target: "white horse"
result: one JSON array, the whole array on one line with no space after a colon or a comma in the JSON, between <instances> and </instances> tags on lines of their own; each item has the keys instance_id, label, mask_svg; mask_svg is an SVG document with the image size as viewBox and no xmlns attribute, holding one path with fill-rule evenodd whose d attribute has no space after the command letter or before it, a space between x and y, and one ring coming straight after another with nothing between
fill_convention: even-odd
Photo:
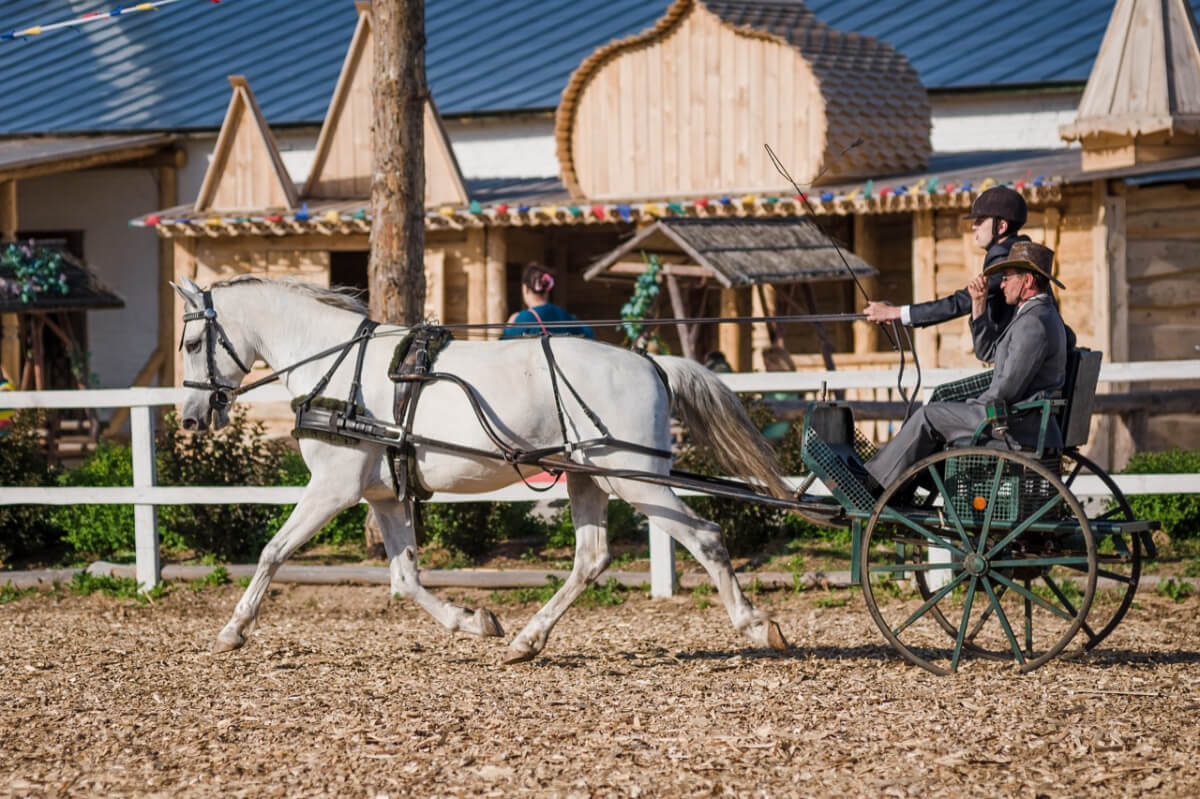
<instances>
[{"instance_id":1,"label":"white horse","mask_svg":"<svg viewBox=\"0 0 1200 799\"><path fill-rule=\"evenodd\" d=\"M669 415L673 406L699 443L711 446L725 470L754 480L780 497L788 493L772 451L749 420L736 396L706 369L690 360L666 357L656 359L670 380L670 394L650 360L631 352L582 338L552 338L553 352L565 376L616 439L669 451ZM384 445L366 442L347 446L304 437L299 448L313 476L291 516L263 550L255 574L213 647L219 653L243 647L275 570L337 513L365 498L378 518L390 564L391 592L416 601L448 630L503 638L504 633L494 615L485 609L472 611L439 598L419 584L412 501L397 501ZM237 387L257 359L278 370L353 338L366 313L360 302L341 293L293 281L244 277L214 284L210 290L212 324L200 320L205 292L190 279L175 287L188 306L182 338L184 381ZM749 602L738 585L717 525L696 516L667 486L570 472L566 479L576 534L575 560L569 577L509 645L504 662L532 660L545 646L552 627L581 592L604 571L610 561L606 537L607 503L611 493L632 505L691 552L712 578L734 627L758 645L787 648L779 626ZM435 370L468 382L496 431L524 451L563 444L547 359L536 338L493 342L453 341L436 359ZM502 460L417 446L415 478L429 491L475 493L498 489L519 479L513 467ZM497 454L460 386L438 381L425 385L417 405L413 433ZM369 416L392 422L393 385L385 373L403 328L382 325L366 347L360 401ZM668 475L670 458L615 448L573 451L573 460L610 469L633 469ZM195 388L181 408L182 427L198 432L228 423L228 407L210 403L210 392ZM305 396L334 362L332 354L290 371L281 380L293 396ZM576 442L600 435L569 391L561 391L568 430ZM351 351L323 393L344 401L350 390L356 353ZM523 466L526 475L540 470Z\"/></svg>"}]
</instances>

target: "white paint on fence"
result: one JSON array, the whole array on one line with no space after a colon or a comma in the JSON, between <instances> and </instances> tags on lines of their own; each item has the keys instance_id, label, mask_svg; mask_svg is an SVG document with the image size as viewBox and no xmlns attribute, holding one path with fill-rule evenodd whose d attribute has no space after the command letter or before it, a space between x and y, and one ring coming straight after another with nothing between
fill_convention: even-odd
<instances>
[{"instance_id":1,"label":"white paint on fence","mask_svg":"<svg viewBox=\"0 0 1200 799\"><path fill-rule=\"evenodd\" d=\"M152 407L178 405L188 390L178 388L135 388L74 391L9 392L2 399L6 408L130 408L134 475L133 487L0 487L0 504L132 504L135 508L136 577L144 591L158 583L161 573L155 508L160 505L241 503L294 504L300 499L304 487L168 487L156 485ZM840 372L743 373L720 375L733 390L742 393L817 391L823 383L828 389L892 387L896 379L894 371L844 371ZM1200 379L1200 359L1104 364L1099 378L1101 382L1179 381ZM1114 480L1125 494L1200 493L1200 475L1167 474L1163 475L1115 475ZM650 529L651 596L671 596L675 588L674 543L663 531ZM566 498L564 483L536 495L520 483L485 494L435 494L431 502L519 501ZM928 387L974 374L972 369L925 369L922 383ZM242 402L280 402L290 399L281 386L273 385L254 390ZM1080 496L1106 496L1106 488L1097 477L1080 476L1075 487ZM811 493L829 494L819 482L810 488ZM680 490L680 495L694 495L698 492Z\"/></svg>"}]
</instances>

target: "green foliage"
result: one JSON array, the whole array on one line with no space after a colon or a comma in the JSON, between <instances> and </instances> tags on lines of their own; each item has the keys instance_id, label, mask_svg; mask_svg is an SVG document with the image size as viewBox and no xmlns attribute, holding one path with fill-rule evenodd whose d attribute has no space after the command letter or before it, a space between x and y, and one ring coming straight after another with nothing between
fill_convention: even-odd
<instances>
[{"instance_id":1,"label":"green foliage","mask_svg":"<svg viewBox=\"0 0 1200 799\"><path fill-rule=\"evenodd\" d=\"M51 486L55 484L56 472L48 462L37 432L42 416L35 412L22 411L15 414L7 436L0 440L0 485L11 487ZM62 531L53 521L50 506L28 505L0 505L0 562L8 563L13 560L53 553L61 548Z\"/></svg>"},{"instance_id":2,"label":"green foliage","mask_svg":"<svg viewBox=\"0 0 1200 799\"><path fill-rule=\"evenodd\" d=\"M561 587L565 581L553 575L547 575L547 581L545 585L533 588L522 588L491 592L489 599L494 604L525 604L532 603L545 604ZM580 595L575 604L585 607L616 606L623 604L629 589L611 576L603 585L589 585Z\"/></svg>"},{"instance_id":3,"label":"green foliage","mask_svg":"<svg viewBox=\"0 0 1200 799\"><path fill-rule=\"evenodd\" d=\"M829 592L825 595L817 598L813 600L813 606L819 608L839 608L845 606L850 600L850 593L842 591L837 593Z\"/></svg>"},{"instance_id":4,"label":"green foliage","mask_svg":"<svg viewBox=\"0 0 1200 799\"><path fill-rule=\"evenodd\" d=\"M1187 577L1200 577L1200 558L1193 558L1184 563L1182 574Z\"/></svg>"},{"instance_id":5,"label":"green foliage","mask_svg":"<svg viewBox=\"0 0 1200 799\"><path fill-rule=\"evenodd\" d=\"M702 610L711 607L712 603L710 598L715 592L715 588L709 583L700 583L693 587L691 591L691 598L696 607Z\"/></svg>"},{"instance_id":6,"label":"green foliage","mask_svg":"<svg viewBox=\"0 0 1200 799\"><path fill-rule=\"evenodd\" d=\"M263 486L278 484L282 476L282 460L287 448L283 441L268 441L262 423L250 423L241 409L235 409L229 425L219 431L200 436L183 433L176 414L169 414L159 445L158 473L161 484L210 486L235 485ZM223 560L255 558L272 533L270 525L279 512L277 506L252 504L163 506L159 515L167 528L173 531L186 546L198 552L211 553Z\"/></svg>"},{"instance_id":7,"label":"green foliage","mask_svg":"<svg viewBox=\"0 0 1200 799\"><path fill-rule=\"evenodd\" d=\"M422 504L421 511L426 543L439 546L470 559L476 559L487 553L499 540L538 535L543 531L540 523L531 515L532 503L442 503Z\"/></svg>"},{"instance_id":8,"label":"green foliage","mask_svg":"<svg viewBox=\"0 0 1200 799\"><path fill-rule=\"evenodd\" d=\"M1194 594L1195 590L1191 583L1184 580L1177 580L1172 577L1164 581L1160 581L1155 591L1160 595L1171 599L1177 602L1183 602Z\"/></svg>"},{"instance_id":9,"label":"green foliage","mask_svg":"<svg viewBox=\"0 0 1200 799\"><path fill-rule=\"evenodd\" d=\"M661 265L656 255L643 252L642 257L648 268L635 280L634 291L629 301L620 308L620 317L628 322L620 327L624 335L624 345L642 345L646 325L639 323L651 316L660 291L658 277L661 270ZM667 352L665 344L656 333L651 333L648 340L655 342L660 352Z\"/></svg>"},{"instance_id":10,"label":"green foliage","mask_svg":"<svg viewBox=\"0 0 1200 799\"><path fill-rule=\"evenodd\" d=\"M361 502L340 512L314 536L312 543L320 545L344 546L358 544L364 540L364 530L367 514L367 506ZM280 473L278 485L295 486L308 485L311 475L301 455L289 449L283 452L279 465ZM282 526L294 509L294 505L275 506L275 513L267 524L267 537L273 536Z\"/></svg>"},{"instance_id":11,"label":"green foliage","mask_svg":"<svg viewBox=\"0 0 1200 799\"><path fill-rule=\"evenodd\" d=\"M189 587L192 591L197 592L201 591L207 588L213 588L228 584L231 582L228 570L223 566L217 566L204 576L190 582Z\"/></svg>"},{"instance_id":12,"label":"green foliage","mask_svg":"<svg viewBox=\"0 0 1200 799\"><path fill-rule=\"evenodd\" d=\"M1137 495L1127 497L1136 518L1160 521L1164 531L1173 539L1200 538L1200 494L1163 494L1159 495ZM1200 473L1200 451L1189 451L1176 448L1163 452L1144 452L1135 454L1123 472L1129 474Z\"/></svg>"},{"instance_id":13,"label":"green foliage","mask_svg":"<svg viewBox=\"0 0 1200 799\"><path fill-rule=\"evenodd\" d=\"M138 593L136 579L110 576L98 576L89 574L85 571L76 574L68 586L72 593L82 596L87 596L99 591L108 597L134 599L143 604L163 597L169 592L169 588L161 582L154 586L148 592Z\"/></svg>"},{"instance_id":14,"label":"green foliage","mask_svg":"<svg viewBox=\"0 0 1200 799\"><path fill-rule=\"evenodd\" d=\"M609 542L628 542L648 539L648 522L645 516L639 513L627 503L617 500L610 500L608 504L608 523L607 532ZM545 542L547 547L552 548L574 547L575 541L573 520L569 503L559 508L554 515L545 525Z\"/></svg>"},{"instance_id":15,"label":"green foliage","mask_svg":"<svg viewBox=\"0 0 1200 799\"><path fill-rule=\"evenodd\" d=\"M0 585L0 605L16 601L37 592L37 587L18 588L10 580L3 585Z\"/></svg>"},{"instance_id":16,"label":"green foliage","mask_svg":"<svg viewBox=\"0 0 1200 799\"><path fill-rule=\"evenodd\" d=\"M34 247L31 242L27 244L10 243L0 254L0 271L4 276L0 281L0 291L17 298L23 303L29 304L43 294L68 295L69 288L63 266L63 258L59 251L44 247Z\"/></svg>"}]
</instances>

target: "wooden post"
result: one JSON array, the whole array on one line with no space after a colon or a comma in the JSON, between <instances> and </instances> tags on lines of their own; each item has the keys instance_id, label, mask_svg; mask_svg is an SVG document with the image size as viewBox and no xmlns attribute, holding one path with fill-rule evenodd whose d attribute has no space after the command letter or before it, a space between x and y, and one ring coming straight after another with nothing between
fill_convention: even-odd
<instances>
[{"instance_id":1,"label":"wooden post","mask_svg":"<svg viewBox=\"0 0 1200 799\"><path fill-rule=\"evenodd\" d=\"M751 367L750 358L750 338L742 324L720 324L718 328L719 348L725 355L734 372L748 371ZM748 315L749 297L747 290L732 288L730 289L721 289L720 312L721 317L735 317Z\"/></svg>"},{"instance_id":2,"label":"wooden post","mask_svg":"<svg viewBox=\"0 0 1200 799\"><path fill-rule=\"evenodd\" d=\"M174 347L175 293L168 282L175 280L174 263L174 244L171 239L160 237L158 241L158 320L157 353L171 353ZM158 167L159 208L170 208L178 203L178 183L176 166ZM166 387L174 384L174 359L162 357L158 371L158 385Z\"/></svg>"},{"instance_id":3,"label":"wooden post","mask_svg":"<svg viewBox=\"0 0 1200 799\"><path fill-rule=\"evenodd\" d=\"M677 277L668 273L666 278L673 314L676 318L687 318L687 311ZM683 357L694 360L698 360L692 345L691 326L682 322L677 322L676 327L681 346Z\"/></svg>"},{"instance_id":4,"label":"wooden post","mask_svg":"<svg viewBox=\"0 0 1200 799\"><path fill-rule=\"evenodd\" d=\"M857 213L853 218L854 224L853 234L854 252L867 263L881 271L880 262L882 254L874 226L869 224L873 217ZM853 322L853 344L855 354L866 354L879 351L880 335L879 325L866 321ZM859 281L867 294L873 300L879 299L879 281L877 277L862 277ZM858 310L865 306L866 302L855 288L853 307Z\"/></svg>"},{"instance_id":5,"label":"wooden post","mask_svg":"<svg viewBox=\"0 0 1200 799\"><path fill-rule=\"evenodd\" d=\"M135 569L137 588L139 592L149 591L161 581L161 570L156 507L152 504L135 504ZM131 437L133 464L133 484L135 488L151 488L156 483L152 408L146 406L131 407Z\"/></svg>"},{"instance_id":6,"label":"wooden post","mask_svg":"<svg viewBox=\"0 0 1200 799\"><path fill-rule=\"evenodd\" d=\"M506 227L492 227L486 229L486 298L487 308L486 321L490 324L504 323L508 317L507 294L507 271L506 267L507 249ZM497 327L488 330L488 338L498 339L502 331Z\"/></svg>"},{"instance_id":7,"label":"wooden post","mask_svg":"<svg viewBox=\"0 0 1200 799\"><path fill-rule=\"evenodd\" d=\"M470 228L467 232L467 240L464 252L464 264L467 275L467 323L479 324L487 322L487 272L485 230L481 228ZM487 330L468 330L468 339L473 340L484 340L487 336Z\"/></svg>"},{"instance_id":8,"label":"wooden post","mask_svg":"<svg viewBox=\"0 0 1200 799\"><path fill-rule=\"evenodd\" d=\"M17 387L21 380L21 355L20 316L14 313L0 314L0 367L5 375ZM14 180L0 181L0 246L16 240L18 227L17 182Z\"/></svg>"},{"instance_id":9,"label":"wooden post","mask_svg":"<svg viewBox=\"0 0 1200 799\"><path fill-rule=\"evenodd\" d=\"M376 0L371 7L374 49L372 149L373 155L369 274L371 318L413 326L424 316L425 283L424 266L424 201L425 183L423 114L428 95L425 72L424 3L420 0Z\"/></svg>"},{"instance_id":10,"label":"wooden post","mask_svg":"<svg viewBox=\"0 0 1200 799\"><path fill-rule=\"evenodd\" d=\"M934 212L930 210L916 210L913 216L913 255L912 270L914 303L935 299L935 253ZM927 368L937 366L937 333L933 328L914 332L915 345L922 367Z\"/></svg>"},{"instance_id":11,"label":"wooden post","mask_svg":"<svg viewBox=\"0 0 1200 799\"><path fill-rule=\"evenodd\" d=\"M1125 221L1126 201L1124 196L1110 196L1106 180L1093 182L1093 197L1095 220L1093 231L1093 295L1094 345L1104 352L1104 359L1108 364L1128 361L1128 286L1127 281ZM1114 471L1124 466L1133 451L1135 443L1126 417L1104 416L1095 422L1088 454L1104 468ZM1113 383L1100 390L1110 393L1120 393L1128 390L1129 385Z\"/></svg>"}]
</instances>

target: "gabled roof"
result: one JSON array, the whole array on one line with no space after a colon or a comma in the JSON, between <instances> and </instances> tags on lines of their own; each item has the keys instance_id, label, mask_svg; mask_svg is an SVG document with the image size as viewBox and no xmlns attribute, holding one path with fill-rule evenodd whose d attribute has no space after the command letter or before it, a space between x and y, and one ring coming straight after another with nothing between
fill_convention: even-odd
<instances>
[{"instance_id":1,"label":"gabled roof","mask_svg":"<svg viewBox=\"0 0 1200 799\"><path fill-rule=\"evenodd\" d=\"M229 72L243 73L255 87L264 112L273 125L320 124L328 105L356 19L351 0L225 1L178 3L159 11L0 44L0 73L5 76L5 91L0 94L0 133L215 129L221 124L226 98L220 83ZM1113 8L1113 0L953 0L809 0L808 5L828 26L886 40L911 61L927 89L1053 83L1084 84ZM427 72L432 92L443 115L555 108L572 71L598 46L643 31L665 12L669 0L610 0L601 4L556 0L426 0ZM114 0L75 0L69 5L38 0L8 0L0 5L0 30L16 29L112 8ZM1200 8L1200 0L1188 0L1194 13Z\"/></svg>"},{"instance_id":2,"label":"gabled roof","mask_svg":"<svg viewBox=\"0 0 1200 799\"><path fill-rule=\"evenodd\" d=\"M583 278L635 279L646 270L640 258L625 258L632 253L645 251L656 253L669 262L662 269L668 274L692 280L711 278L725 288L764 283L772 284L842 280L850 278L831 239L809 218L795 216L779 218L714 219L664 218L640 230L631 238L587 269ZM877 270L842 246L841 251L856 277L876 276Z\"/></svg>"},{"instance_id":3,"label":"gabled roof","mask_svg":"<svg viewBox=\"0 0 1200 799\"><path fill-rule=\"evenodd\" d=\"M233 210L270 208L293 209L298 203L297 191L284 165L273 135L244 76L230 75L228 80L233 90L215 148L194 206L197 213L212 209Z\"/></svg>"}]
</instances>

